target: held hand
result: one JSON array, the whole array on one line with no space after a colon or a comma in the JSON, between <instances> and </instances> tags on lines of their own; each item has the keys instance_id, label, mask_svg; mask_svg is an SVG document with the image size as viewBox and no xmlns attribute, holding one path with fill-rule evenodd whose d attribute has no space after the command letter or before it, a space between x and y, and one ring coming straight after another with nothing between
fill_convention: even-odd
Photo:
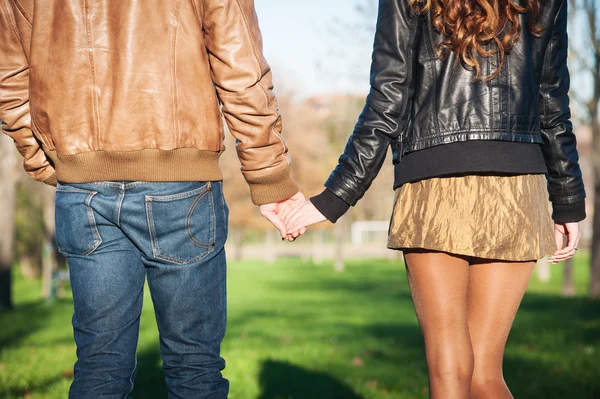
<instances>
[{"instance_id":1,"label":"held hand","mask_svg":"<svg viewBox=\"0 0 600 399\"><path fill-rule=\"evenodd\" d=\"M549 262L556 263L565 260L574 256L579 244L580 237L579 223L555 223L555 238L557 247L557 251L549 258ZM563 236L567 235L567 244L563 249Z\"/></svg>"},{"instance_id":2,"label":"held hand","mask_svg":"<svg viewBox=\"0 0 600 399\"><path fill-rule=\"evenodd\" d=\"M296 208L305 202L306 200L302 193L298 192L298 193L286 200L276 203L267 204L260 206L260 211L261 215L271 222L279 231L283 239L287 239L288 241L292 241L297 237L305 233L306 229L299 229L292 232L297 236L293 238L293 234L288 234L286 226L283 221L283 218L288 215Z\"/></svg>"},{"instance_id":3,"label":"held hand","mask_svg":"<svg viewBox=\"0 0 600 399\"><path fill-rule=\"evenodd\" d=\"M296 208L288 215L283 219L286 226L288 234L294 235L296 231L314 224L322 222L327 220L325 216L322 215L310 201L306 200L305 202Z\"/></svg>"}]
</instances>

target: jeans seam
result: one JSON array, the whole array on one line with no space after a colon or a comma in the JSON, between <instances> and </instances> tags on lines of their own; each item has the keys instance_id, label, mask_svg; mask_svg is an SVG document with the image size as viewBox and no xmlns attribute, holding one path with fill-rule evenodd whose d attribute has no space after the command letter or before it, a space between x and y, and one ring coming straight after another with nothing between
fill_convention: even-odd
<instances>
[{"instance_id":1,"label":"jeans seam","mask_svg":"<svg viewBox=\"0 0 600 399\"><path fill-rule=\"evenodd\" d=\"M160 249L159 248L155 230L154 221L151 204L152 202L152 197L146 196L145 200L146 204L146 215L149 233L152 245L153 255L157 257Z\"/></svg>"},{"instance_id":2,"label":"jeans seam","mask_svg":"<svg viewBox=\"0 0 600 399\"><path fill-rule=\"evenodd\" d=\"M118 198L117 201L115 209L115 216L114 214L116 225L120 227L120 221L122 205L125 197L125 190L123 189L120 193Z\"/></svg>"}]
</instances>

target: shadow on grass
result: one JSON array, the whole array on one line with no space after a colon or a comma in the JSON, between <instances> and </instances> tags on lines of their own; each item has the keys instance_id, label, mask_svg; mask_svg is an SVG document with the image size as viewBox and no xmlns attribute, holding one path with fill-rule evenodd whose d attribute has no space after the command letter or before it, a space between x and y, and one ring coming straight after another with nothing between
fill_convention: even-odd
<instances>
[{"instance_id":1,"label":"shadow on grass","mask_svg":"<svg viewBox=\"0 0 600 399\"><path fill-rule=\"evenodd\" d=\"M26 398L31 396L31 393L35 393L36 391L45 389L45 388L58 382L64 378L61 376L52 377L40 380L33 384L28 384L27 389L18 388L12 387L0 387L0 398Z\"/></svg>"},{"instance_id":2,"label":"shadow on grass","mask_svg":"<svg viewBox=\"0 0 600 399\"><path fill-rule=\"evenodd\" d=\"M261 393L258 399L304 399L308 398L315 399L362 399L363 397L357 394L348 386L325 373L312 371L285 362L269 360L262 364L262 366L259 378Z\"/></svg>"},{"instance_id":3,"label":"shadow on grass","mask_svg":"<svg viewBox=\"0 0 600 399\"><path fill-rule=\"evenodd\" d=\"M52 302L48 302L41 300L15 306L12 310L0 312L0 348L6 348L19 346L25 340L33 334L47 327L49 319L54 315L61 312L71 314L73 307L72 299L59 298ZM62 344L67 342L59 341L46 344ZM72 336L68 341L72 343Z\"/></svg>"},{"instance_id":4,"label":"shadow on grass","mask_svg":"<svg viewBox=\"0 0 600 399\"><path fill-rule=\"evenodd\" d=\"M167 398L168 390L164 381L165 376L161 366L161 360L157 341L155 350L148 349L138 352L138 367L134 390L131 394L131 397L137 399L156 399Z\"/></svg>"}]
</instances>

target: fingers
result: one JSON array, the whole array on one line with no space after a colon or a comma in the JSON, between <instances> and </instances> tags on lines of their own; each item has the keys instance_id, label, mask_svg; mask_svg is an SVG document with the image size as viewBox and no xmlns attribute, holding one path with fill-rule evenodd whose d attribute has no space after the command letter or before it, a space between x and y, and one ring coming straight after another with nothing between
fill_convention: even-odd
<instances>
[{"instance_id":1,"label":"fingers","mask_svg":"<svg viewBox=\"0 0 600 399\"><path fill-rule=\"evenodd\" d=\"M303 228L307 228L307 224L303 225L300 221L303 217L305 208L306 208L306 203L293 210L284 221L288 232L298 231Z\"/></svg>"},{"instance_id":2,"label":"fingers","mask_svg":"<svg viewBox=\"0 0 600 399\"><path fill-rule=\"evenodd\" d=\"M578 223L567 223L562 226L561 225L562 229L556 229L555 236L558 245L558 236L560 235L561 244L563 239L562 237L563 235L560 230L565 230L567 237L567 243L563 248L559 248L563 246L560 245L558 250L548 259L554 263L566 260L574 256L577 250L577 247L579 243L580 237L579 227Z\"/></svg>"},{"instance_id":3,"label":"fingers","mask_svg":"<svg viewBox=\"0 0 600 399\"><path fill-rule=\"evenodd\" d=\"M261 213L265 218L271 222L280 233L283 239L287 238L288 234L287 233L287 229L285 225L279 216L274 213L274 212L265 211Z\"/></svg>"}]
</instances>

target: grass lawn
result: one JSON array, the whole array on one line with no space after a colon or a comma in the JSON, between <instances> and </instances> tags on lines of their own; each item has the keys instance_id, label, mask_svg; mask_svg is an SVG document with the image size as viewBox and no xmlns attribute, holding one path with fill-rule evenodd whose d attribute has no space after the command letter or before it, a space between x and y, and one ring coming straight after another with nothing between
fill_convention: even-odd
<instances>
[{"instance_id":1,"label":"grass lawn","mask_svg":"<svg viewBox=\"0 0 600 399\"><path fill-rule=\"evenodd\" d=\"M294 260L284 260L271 267L258 262L231 263L229 267L229 325L222 352L228 363L224 374L231 382L231 399L427 398L427 377L423 346L413 309L402 263L385 261L352 261L344 273L335 273L329 264L318 266ZM600 398L600 304L581 296L568 299L560 297L561 264L552 267L552 282L545 284L533 281L515 322L505 356L505 376L516 398L540 398L583 399ZM13 312L0 314L0 398L66 398L71 378L75 352L70 322L73 301L66 297L48 305L39 299L40 282L25 281L15 273L14 295L16 306ZM158 351L158 340L151 302L146 295L138 350L139 370L133 399L167 398ZM587 287L587 254L581 254L576 263L577 292L584 293Z\"/></svg>"}]
</instances>

